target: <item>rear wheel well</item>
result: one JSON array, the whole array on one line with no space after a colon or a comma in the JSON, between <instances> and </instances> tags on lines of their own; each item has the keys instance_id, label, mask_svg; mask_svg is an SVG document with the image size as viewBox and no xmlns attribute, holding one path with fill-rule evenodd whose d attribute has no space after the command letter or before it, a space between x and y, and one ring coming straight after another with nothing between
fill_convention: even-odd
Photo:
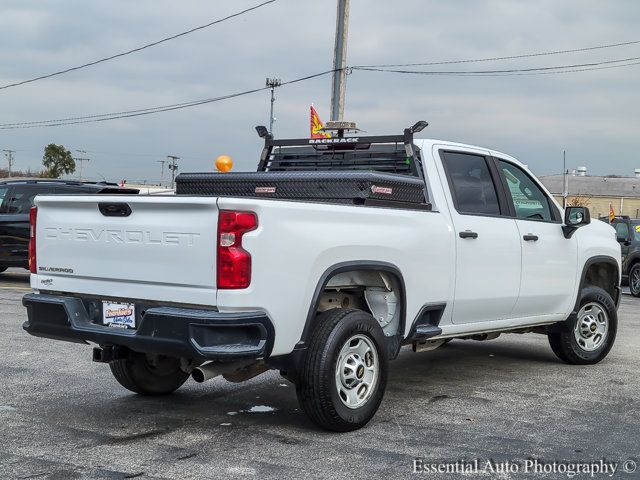
<instances>
[{"instance_id":1,"label":"rear wheel well","mask_svg":"<svg viewBox=\"0 0 640 480\"><path fill-rule=\"evenodd\" d=\"M304 328L299 342L291 353L277 357L270 357L268 361L271 366L280 370L282 375L294 382L298 376L308 350L308 346L318 324L318 318L321 313L333 309L353 309L362 310L372 315L381 326L383 331L389 360L396 358L402 345L405 329L406 302L404 281L399 269L392 264L384 262L359 262L338 263L324 272L317 284L310 305ZM386 313L393 311L392 319L383 327L379 318L384 307L388 308ZM395 311L393 308L394 296L395 298ZM383 299L386 293L387 299Z\"/></svg>"},{"instance_id":2,"label":"rear wheel well","mask_svg":"<svg viewBox=\"0 0 640 480\"><path fill-rule=\"evenodd\" d=\"M371 314L380 325L387 337L404 333L404 296L403 283L400 277L395 273L383 270L360 269L356 267L352 270L341 271L328 278L316 302L315 311L316 315L325 311L336 308L347 308L363 310Z\"/></svg>"},{"instance_id":3,"label":"rear wheel well","mask_svg":"<svg viewBox=\"0 0 640 480\"><path fill-rule=\"evenodd\" d=\"M591 264L586 270L582 287L591 286L595 286L601 288L611 295L612 298L616 298L617 294L616 287L618 283L618 270L617 265L609 262L602 261L598 261Z\"/></svg>"}]
</instances>

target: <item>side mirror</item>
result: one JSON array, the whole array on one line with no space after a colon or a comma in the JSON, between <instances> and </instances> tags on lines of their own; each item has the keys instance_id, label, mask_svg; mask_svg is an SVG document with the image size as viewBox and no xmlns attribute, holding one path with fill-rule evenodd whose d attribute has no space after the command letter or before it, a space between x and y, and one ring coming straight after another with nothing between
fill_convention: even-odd
<instances>
[{"instance_id":1,"label":"side mirror","mask_svg":"<svg viewBox=\"0 0 640 480\"><path fill-rule=\"evenodd\" d=\"M578 228L588 224L590 224L590 212L588 208L584 207L570 206L565 209L565 213L563 230L565 238L571 238L573 234Z\"/></svg>"}]
</instances>

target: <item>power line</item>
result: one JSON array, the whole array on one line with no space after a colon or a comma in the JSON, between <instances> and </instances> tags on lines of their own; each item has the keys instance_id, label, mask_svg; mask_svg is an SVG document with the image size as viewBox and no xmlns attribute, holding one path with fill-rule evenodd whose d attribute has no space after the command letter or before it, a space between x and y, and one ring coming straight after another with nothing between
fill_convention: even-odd
<instances>
[{"instance_id":1,"label":"power line","mask_svg":"<svg viewBox=\"0 0 640 480\"><path fill-rule=\"evenodd\" d=\"M609 44L596 46L571 49L532 53L507 56L482 58L476 59L454 60L413 63L395 64L383 64L361 65L354 66L353 68L370 67L368 68L376 67L380 68L414 66L428 66L452 64L459 64L507 60L527 58L554 55L589 51L640 44L640 40Z\"/></svg>"},{"instance_id":2,"label":"power line","mask_svg":"<svg viewBox=\"0 0 640 480\"><path fill-rule=\"evenodd\" d=\"M263 87L207 99L197 100L182 103L121 112L117 112L106 114L101 114L77 117L70 117L61 119L14 123L0 124L0 130L28 128L47 127L98 122L139 116L186 108L220 101L238 97L269 89L271 87ZM334 69L309 75L292 80L284 82L280 85L290 85L333 73Z\"/></svg>"},{"instance_id":3,"label":"power line","mask_svg":"<svg viewBox=\"0 0 640 480\"><path fill-rule=\"evenodd\" d=\"M160 106L134 110L84 116L70 117L58 119L28 122L0 124L0 128L14 127L15 128L27 128L30 126L56 126L66 124L81 123L85 123L108 120L118 118L123 118L131 116L136 116L189 107L218 101L239 96L245 95L267 89L267 87L259 88L213 98ZM85 119L85 122L80 121Z\"/></svg>"},{"instance_id":4,"label":"power line","mask_svg":"<svg viewBox=\"0 0 640 480\"><path fill-rule=\"evenodd\" d=\"M552 71L548 73L562 73L565 71L584 71L601 69L603 65L620 64L611 66L609 68L621 67L633 65L637 64L636 61L640 60L640 57L631 57L629 58L579 64L574 64L544 67L538 67L514 69L496 70L449 71L421 70L403 70L382 68L366 67L351 67L353 70L383 72L407 74L427 75L476 76L485 76L489 75L496 76L504 74L540 74L541 72ZM626 62L635 62L633 63L624 63Z\"/></svg>"},{"instance_id":5,"label":"power line","mask_svg":"<svg viewBox=\"0 0 640 480\"><path fill-rule=\"evenodd\" d=\"M174 35L166 37L154 42L146 44L136 48L73 67L43 75L26 80L0 86L1 90L49 78L78 70L137 52L189 34L212 26L242 15L274 2L277 0L269 0L257 5L235 13L228 16Z\"/></svg>"},{"instance_id":6,"label":"power line","mask_svg":"<svg viewBox=\"0 0 640 480\"><path fill-rule=\"evenodd\" d=\"M630 57L630 58L580 64L576 64L520 69L495 70L459 71L428 71L406 70L360 67L346 67L350 69L361 71L424 75L461 76L493 76L554 74L576 72L580 72L612 68L626 67L639 64L640 57ZM140 109L84 116L68 117L59 119L25 122L0 124L0 130L60 126L98 122L147 115L197 106L238 97L269 89L268 86L258 88L207 99L203 99L175 104L152 107ZM332 69L281 83L282 86L289 85L333 73L336 69Z\"/></svg>"},{"instance_id":7,"label":"power line","mask_svg":"<svg viewBox=\"0 0 640 480\"><path fill-rule=\"evenodd\" d=\"M480 77L503 76L515 76L538 75L547 75L571 73L591 71L609 69L625 67L636 65L640 65L640 62L631 62L631 63L615 65L600 66L584 68L567 69L563 70L551 71L526 72L520 73L486 74L468 75L466 76Z\"/></svg>"}]
</instances>

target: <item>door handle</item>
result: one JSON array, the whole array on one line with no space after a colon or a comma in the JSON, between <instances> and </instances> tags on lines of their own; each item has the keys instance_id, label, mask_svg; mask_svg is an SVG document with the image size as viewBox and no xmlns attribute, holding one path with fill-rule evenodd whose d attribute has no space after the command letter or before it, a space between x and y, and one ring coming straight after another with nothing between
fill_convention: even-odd
<instances>
[{"instance_id":1,"label":"door handle","mask_svg":"<svg viewBox=\"0 0 640 480\"><path fill-rule=\"evenodd\" d=\"M531 234L526 234L528 235L524 235L523 238L526 241L538 241L539 236Z\"/></svg>"},{"instance_id":2,"label":"door handle","mask_svg":"<svg viewBox=\"0 0 640 480\"><path fill-rule=\"evenodd\" d=\"M467 238L476 239L478 236L478 234L469 230L467 230L465 231L459 232L459 237L464 239Z\"/></svg>"}]
</instances>

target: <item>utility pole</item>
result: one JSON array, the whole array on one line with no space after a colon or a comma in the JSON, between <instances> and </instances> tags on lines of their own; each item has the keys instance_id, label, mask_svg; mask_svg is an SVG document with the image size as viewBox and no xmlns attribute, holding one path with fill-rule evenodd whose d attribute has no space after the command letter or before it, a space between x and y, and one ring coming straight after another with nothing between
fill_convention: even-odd
<instances>
[{"instance_id":1,"label":"utility pole","mask_svg":"<svg viewBox=\"0 0 640 480\"><path fill-rule=\"evenodd\" d=\"M170 163L168 166L169 170L171 170L172 174L171 179L171 189L173 189L175 184L175 174L178 169L178 166L176 162L180 159L180 157L173 155L168 155L167 158L168 158Z\"/></svg>"},{"instance_id":2,"label":"utility pole","mask_svg":"<svg viewBox=\"0 0 640 480\"><path fill-rule=\"evenodd\" d=\"M161 173L160 182L160 186L162 186L164 179L164 167L165 163L168 163L168 160L159 160L156 162L161 163Z\"/></svg>"},{"instance_id":3,"label":"utility pole","mask_svg":"<svg viewBox=\"0 0 640 480\"><path fill-rule=\"evenodd\" d=\"M345 94L346 86L346 67L348 30L349 8L349 0L338 0L335 41L334 58L332 82L331 105L331 121L342 121L344 113Z\"/></svg>"},{"instance_id":4,"label":"utility pole","mask_svg":"<svg viewBox=\"0 0 640 480\"><path fill-rule=\"evenodd\" d=\"M273 124L275 120L274 113L274 108L275 96L274 94L275 88L280 87L282 83L281 79L277 78L266 78L266 86L270 88L271 93L270 108L269 129L269 133L273 135Z\"/></svg>"},{"instance_id":5,"label":"utility pole","mask_svg":"<svg viewBox=\"0 0 640 480\"><path fill-rule=\"evenodd\" d=\"M568 171L566 168L566 150L563 150L563 208L567 208L568 186Z\"/></svg>"},{"instance_id":6,"label":"utility pole","mask_svg":"<svg viewBox=\"0 0 640 480\"><path fill-rule=\"evenodd\" d=\"M82 182L83 180L83 164L84 162L88 162L91 160L87 157L80 157L73 159L76 161L80 162L79 177L79 181ZM84 150L82 150L76 149L76 151L82 154L86 155L88 153Z\"/></svg>"},{"instance_id":7,"label":"utility pole","mask_svg":"<svg viewBox=\"0 0 640 480\"><path fill-rule=\"evenodd\" d=\"M13 155L15 152L14 150L4 149L3 152L4 152L7 159L8 165L8 177L11 178L11 170L14 158L13 159Z\"/></svg>"}]
</instances>

